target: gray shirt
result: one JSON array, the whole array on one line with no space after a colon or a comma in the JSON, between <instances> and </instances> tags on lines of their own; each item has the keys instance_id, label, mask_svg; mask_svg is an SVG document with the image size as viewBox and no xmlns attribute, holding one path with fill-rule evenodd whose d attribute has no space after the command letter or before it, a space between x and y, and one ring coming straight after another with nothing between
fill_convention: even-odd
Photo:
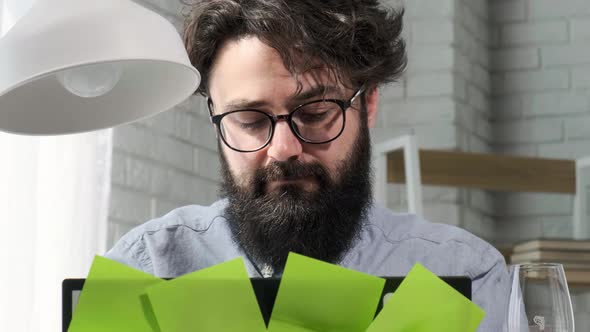
<instances>
[{"instance_id":1,"label":"gray shirt","mask_svg":"<svg viewBox=\"0 0 590 332\"><path fill-rule=\"evenodd\" d=\"M504 259L494 247L464 230L444 224L429 223L411 214L396 214L389 210L378 206L372 206L360 239L338 264L347 268L378 276L403 276L418 262L437 275L465 275L472 279L472 300L485 311L486 315L478 331L494 332L501 331L507 306L509 287L508 274ZM134 229L120 239L118 243L107 253L106 257L159 277L176 277L242 256L250 276L260 276L281 275L267 266L258 266L247 257L242 248L233 241L224 212L227 201L221 200L208 207L195 205L179 208L162 217L150 221Z\"/></svg>"}]
</instances>

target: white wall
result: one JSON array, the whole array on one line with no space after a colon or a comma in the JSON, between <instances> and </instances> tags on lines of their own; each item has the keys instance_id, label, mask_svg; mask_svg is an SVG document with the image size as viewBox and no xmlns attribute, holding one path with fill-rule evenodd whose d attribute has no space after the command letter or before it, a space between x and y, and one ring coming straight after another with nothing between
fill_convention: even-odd
<instances>
[{"instance_id":1,"label":"white wall","mask_svg":"<svg viewBox=\"0 0 590 332\"><path fill-rule=\"evenodd\" d=\"M131 228L148 220L162 215L177 207L190 204L209 204L216 200L219 164L217 154L217 145L213 128L210 124L204 99L198 96L194 96L172 110L164 112L157 116L140 122L114 128L114 140L112 180L112 190L109 219L109 247ZM146 0L137 2L157 12L168 19L180 30L183 24L181 0L172 0L164 1Z\"/></svg>"},{"instance_id":2,"label":"white wall","mask_svg":"<svg viewBox=\"0 0 590 332\"><path fill-rule=\"evenodd\" d=\"M373 135L377 141L408 132L417 134L422 147L452 149L464 151L504 153L554 158L576 158L590 154L590 49L590 0L542 1L527 0L407 0L405 34L409 45L409 68L401 85L383 90L380 125ZM573 195L521 193L510 194L458 189L425 187L425 215L430 220L458 225L500 245L540 237L572 237ZM390 208L405 207L403 190L398 186L390 186ZM392 5L402 2L389 0Z\"/></svg>"},{"instance_id":3,"label":"white wall","mask_svg":"<svg viewBox=\"0 0 590 332\"><path fill-rule=\"evenodd\" d=\"M543 0L519 0L501 1L497 0L489 2L494 18L492 26L492 69L494 113L492 118L494 130L495 148L502 152L541 157L574 159L590 154L590 45L590 0L563 0L558 2ZM537 194L511 194L500 197L497 202L498 222L498 239L506 241L537 237L572 237L572 215L573 197L569 195ZM514 232L515 226L520 232Z\"/></svg>"},{"instance_id":4,"label":"white wall","mask_svg":"<svg viewBox=\"0 0 590 332\"><path fill-rule=\"evenodd\" d=\"M493 107L492 120L495 149L500 152L539 157L575 159L590 154L590 0L489 0L492 14L492 65ZM572 237L573 213L573 199L572 195L523 193L519 194L496 194L497 242L510 242L539 237ZM573 294L572 299L575 308L576 330L585 331L590 330L590 294L586 292Z\"/></svg>"},{"instance_id":5,"label":"white wall","mask_svg":"<svg viewBox=\"0 0 590 332\"><path fill-rule=\"evenodd\" d=\"M391 0L387 3L398 5L405 2L406 15L404 32L408 45L409 68L402 82L390 86L382 91L379 126L374 130L373 137L377 142L406 133L413 133L418 136L419 145L423 148L447 149L478 152L489 152L492 135L492 130L489 124L490 113L489 40L488 6L486 0L408 0L403 2ZM424 213L426 218L432 221L451 224L463 227L480 236L490 240L494 238L493 203L491 194L482 191L424 186ZM405 199L402 187L391 185L389 207L398 210L405 208Z\"/></svg>"}]
</instances>

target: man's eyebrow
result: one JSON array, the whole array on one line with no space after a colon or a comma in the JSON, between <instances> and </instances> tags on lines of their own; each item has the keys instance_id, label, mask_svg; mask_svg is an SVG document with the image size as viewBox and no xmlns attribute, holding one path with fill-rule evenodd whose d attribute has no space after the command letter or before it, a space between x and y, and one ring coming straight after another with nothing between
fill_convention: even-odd
<instances>
[{"instance_id":1,"label":"man's eyebrow","mask_svg":"<svg viewBox=\"0 0 590 332\"><path fill-rule=\"evenodd\" d=\"M290 98L293 104L300 103L312 98L317 97L322 97L327 94L340 93L342 90L334 86L328 86L318 85L297 94ZM257 109L267 107L270 105L268 102L261 100L235 99L223 105L221 112L223 113L237 110L253 109Z\"/></svg>"},{"instance_id":2,"label":"man's eyebrow","mask_svg":"<svg viewBox=\"0 0 590 332\"><path fill-rule=\"evenodd\" d=\"M304 101L312 98L334 93L340 93L341 89L333 86L329 86L317 85L312 88L305 91L299 93L292 98L293 101Z\"/></svg>"},{"instance_id":3,"label":"man's eyebrow","mask_svg":"<svg viewBox=\"0 0 590 332\"><path fill-rule=\"evenodd\" d=\"M254 100L241 99L237 99L237 100L230 101L230 102L224 105L223 106L223 112L227 112L237 110L252 109L256 109L268 106L268 103L264 101Z\"/></svg>"}]
</instances>

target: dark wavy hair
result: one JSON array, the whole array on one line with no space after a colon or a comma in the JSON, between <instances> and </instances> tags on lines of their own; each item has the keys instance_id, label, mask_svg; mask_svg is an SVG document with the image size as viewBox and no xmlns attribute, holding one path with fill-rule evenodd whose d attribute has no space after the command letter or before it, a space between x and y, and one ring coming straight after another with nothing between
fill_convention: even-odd
<instances>
[{"instance_id":1,"label":"dark wavy hair","mask_svg":"<svg viewBox=\"0 0 590 332\"><path fill-rule=\"evenodd\" d=\"M372 87L397 80L403 72L407 63L405 43L401 36L403 25L403 10L390 9L382 7L377 0L198 0L188 4L191 11L186 13L184 40L191 63L201 72L202 80L196 92L208 95L209 74L218 48L226 41L254 35L279 53L286 68L295 76L314 68L327 68L331 76L346 86L355 87L363 86Z\"/></svg>"}]
</instances>

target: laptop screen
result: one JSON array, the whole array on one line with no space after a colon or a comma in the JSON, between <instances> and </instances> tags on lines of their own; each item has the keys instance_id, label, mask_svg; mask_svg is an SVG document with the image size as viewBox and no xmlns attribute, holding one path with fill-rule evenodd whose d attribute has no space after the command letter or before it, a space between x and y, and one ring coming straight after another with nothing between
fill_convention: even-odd
<instances>
[{"instance_id":1,"label":"laptop screen","mask_svg":"<svg viewBox=\"0 0 590 332\"><path fill-rule=\"evenodd\" d=\"M251 278L252 285L263 317L267 326L268 324L280 283L280 278ZM65 279L62 284L62 294L63 332L67 332L74 311L83 287L85 279ZM452 277L444 276L440 278L467 298L471 300L471 280L467 277ZM383 298L394 292L401 283L404 277L384 277L386 280L380 301L375 316L379 313L383 305Z\"/></svg>"}]
</instances>

